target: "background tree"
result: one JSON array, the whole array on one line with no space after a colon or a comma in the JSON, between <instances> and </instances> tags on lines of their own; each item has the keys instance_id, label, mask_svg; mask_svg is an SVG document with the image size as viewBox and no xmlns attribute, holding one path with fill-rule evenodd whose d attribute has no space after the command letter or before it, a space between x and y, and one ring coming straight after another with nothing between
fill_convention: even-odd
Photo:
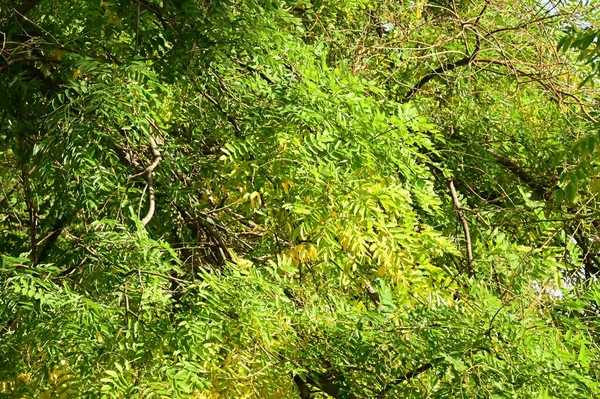
<instances>
[{"instance_id":1,"label":"background tree","mask_svg":"<svg viewBox=\"0 0 600 399\"><path fill-rule=\"evenodd\" d=\"M148 397L453 398L458 397L533 398L598 396L597 271L596 95L590 68L578 61L595 59L589 34L597 18L597 6L571 2L555 6L534 1L424 2L326 1L91 1L8 1L0 12L1 53L0 208L0 389L7 397Z\"/></svg>"}]
</instances>

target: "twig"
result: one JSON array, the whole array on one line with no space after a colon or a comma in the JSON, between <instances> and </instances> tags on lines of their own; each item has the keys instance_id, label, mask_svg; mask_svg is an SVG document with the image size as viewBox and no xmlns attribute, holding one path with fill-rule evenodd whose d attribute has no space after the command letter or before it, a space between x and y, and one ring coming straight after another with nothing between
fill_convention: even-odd
<instances>
[{"instance_id":1,"label":"twig","mask_svg":"<svg viewBox=\"0 0 600 399\"><path fill-rule=\"evenodd\" d=\"M544 77L538 72L528 72L517 68L508 61L498 60L492 59L480 58L472 61L478 63L491 64L503 66L509 68L512 72L512 74L505 73L497 70L483 67L479 67L483 70L504 76L526 77L537 83L554 95L553 101L564 101L562 97L568 97L574 99L574 104L579 105L582 111L588 119L594 123L598 123L598 120L593 117L586 108L586 104L576 95L557 88L547 81L551 76Z\"/></svg>"},{"instance_id":2,"label":"twig","mask_svg":"<svg viewBox=\"0 0 600 399\"><path fill-rule=\"evenodd\" d=\"M380 294L374 289L369 281L365 281L365 286L367 294L370 299L375 305L375 306L379 306L380 302Z\"/></svg>"},{"instance_id":3,"label":"twig","mask_svg":"<svg viewBox=\"0 0 600 399\"><path fill-rule=\"evenodd\" d=\"M25 197L25 201L29 217L30 248L31 258L34 265L38 263L37 235L38 225L37 207L34 200L29 177L29 171L27 171L25 165L22 165L21 175Z\"/></svg>"},{"instance_id":4,"label":"twig","mask_svg":"<svg viewBox=\"0 0 600 399\"><path fill-rule=\"evenodd\" d=\"M17 15L17 19L20 20L24 18L26 14L38 4L42 0L27 0L29 1L25 1L22 5L15 9L15 11Z\"/></svg>"},{"instance_id":5,"label":"twig","mask_svg":"<svg viewBox=\"0 0 600 399\"><path fill-rule=\"evenodd\" d=\"M385 386L380 392L377 397L379 399L383 399L392 388L402 383L403 382L408 381L417 376L432 368L433 364L429 362L422 365L416 369L408 372L401 377L397 378L385 385Z\"/></svg>"},{"instance_id":6,"label":"twig","mask_svg":"<svg viewBox=\"0 0 600 399\"><path fill-rule=\"evenodd\" d=\"M218 245L218 249L223 262L232 261L233 258L231 253L225 242L220 234L217 230L212 227L215 225L214 221L209 217L204 216L204 220L202 215L198 220L205 230L214 240Z\"/></svg>"},{"instance_id":7,"label":"twig","mask_svg":"<svg viewBox=\"0 0 600 399\"><path fill-rule=\"evenodd\" d=\"M131 312L133 315L133 312L130 311L129 306L128 287L127 283L126 281L124 289L125 309L124 317L125 321L125 328L128 328L129 323L127 322L129 321L128 314ZM135 318L135 313L134 316Z\"/></svg>"},{"instance_id":8,"label":"twig","mask_svg":"<svg viewBox=\"0 0 600 399\"><path fill-rule=\"evenodd\" d=\"M209 101L229 122L233 127L235 131L238 135L241 135L241 130L237 123L236 119L225 111L225 110L217 100L216 100L207 93L201 90L197 84L197 89L200 91L201 95Z\"/></svg>"},{"instance_id":9,"label":"twig","mask_svg":"<svg viewBox=\"0 0 600 399\"><path fill-rule=\"evenodd\" d=\"M453 180L449 178L449 186L451 193L455 211L458 219L462 225L465 237L466 252L467 270L469 277L472 275L472 264L473 258L470 233L468 223L462 212L462 208L460 204Z\"/></svg>"},{"instance_id":10,"label":"twig","mask_svg":"<svg viewBox=\"0 0 600 399\"><path fill-rule=\"evenodd\" d=\"M57 277L57 278L62 279L66 278L76 270L85 264L88 260L88 256L84 256L82 260L78 263L75 265L68 268L60 273Z\"/></svg>"},{"instance_id":11,"label":"twig","mask_svg":"<svg viewBox=\"0 0 600 399\"><path fill-rule=\"evenodd\" d=\"M161 154L159 150L158 151L158 146L153 136L149 135L150 144L151 148L154 158L152 162L145 170L145 179L148 187L148 191L149 207L146 215L141 221L142 226L146 226L152 218L154 214L155 210L155 192L153 184L153 174L154 170L158 165L161 159Z\"/></svg>"},{"instance_id":12,"label":"twig","mask_svg":"<svg viewBox=\"0 0 600 399\"><path fill-rule=\"evenodd\" d=\"M123 276L126 277L130 276L134 274L144 274L156 276L167 280L171 280L176 282L182 285L186 283L186 281L173 276L171 276L152 271L137 269L130 271Z\"/></svg>"},{"instance_id":13,"label":"twig","mask_svg":"<svg viewBox=\"0 0 600 399\"><path fill-rule=\"evenodd\" d=\"M136 24L136 28L135 45L134 57L138 55L139 48L140 30L140 14L141 0L137 0Z\"/></svg>"}]
</instances>

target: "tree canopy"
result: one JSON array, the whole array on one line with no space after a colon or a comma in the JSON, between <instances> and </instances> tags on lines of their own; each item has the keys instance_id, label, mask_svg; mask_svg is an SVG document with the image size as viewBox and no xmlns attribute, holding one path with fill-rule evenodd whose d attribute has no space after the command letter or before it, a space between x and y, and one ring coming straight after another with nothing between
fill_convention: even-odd
<instances>
[{"instance_id":1,"label":"tree canopy","mask_svg":"<svg viewBox=\"0 0 600 399\"><path fill-rule=\"evenodd\" d=\"M12 398L599 398L600 331L596 330L600 314L600 199L598 90L600 6L591 1L425 0L4 0L0 16L0 394Z\"/></svg>"}]
</instances>

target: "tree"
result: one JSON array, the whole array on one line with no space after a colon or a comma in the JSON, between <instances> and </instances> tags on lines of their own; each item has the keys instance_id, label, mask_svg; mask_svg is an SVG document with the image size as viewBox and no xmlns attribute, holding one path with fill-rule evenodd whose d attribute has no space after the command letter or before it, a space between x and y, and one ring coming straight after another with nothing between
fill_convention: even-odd
<instances>
[{"instance_id":1,"label":"tree","mask_svg":"<svg viewBox=\"0 0 600 399\"><path fill-rule=\"evenodd\" d=\"M9 397L288 397L313 398L596 397L600 389L595 364L600 356L596 326L598 287L595 134L595 90L583 83L591 70L578 62L578 53L556 51L578 43L563 32L584 10L594 24L597 6L569 3L550 8L535 1L438 2L308 1L59 1L10 1L0 12L3 40L0 73L2 128L0 132L0 304L0 390Z\"/></svg>"}]
</instances>

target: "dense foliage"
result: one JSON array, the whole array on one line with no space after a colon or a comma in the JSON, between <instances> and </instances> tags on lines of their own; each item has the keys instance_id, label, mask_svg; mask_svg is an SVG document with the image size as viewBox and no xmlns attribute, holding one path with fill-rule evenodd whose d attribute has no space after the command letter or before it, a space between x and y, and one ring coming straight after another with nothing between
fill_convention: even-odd
<instances>
[{"instance_id":1,"label":"dense foliage","mask_svg":"<svg viewBox=\"0 0 600 399\"><path fill-rule=\"evenodd\" d=\"M600 398L600 336L596 326L600 309L600 236L597 90L599 7L590 2L432 0L428 1L314 0L4 0L0 12L0 393L9 398L329 398Z\"/></svg>"}]
</instances>

